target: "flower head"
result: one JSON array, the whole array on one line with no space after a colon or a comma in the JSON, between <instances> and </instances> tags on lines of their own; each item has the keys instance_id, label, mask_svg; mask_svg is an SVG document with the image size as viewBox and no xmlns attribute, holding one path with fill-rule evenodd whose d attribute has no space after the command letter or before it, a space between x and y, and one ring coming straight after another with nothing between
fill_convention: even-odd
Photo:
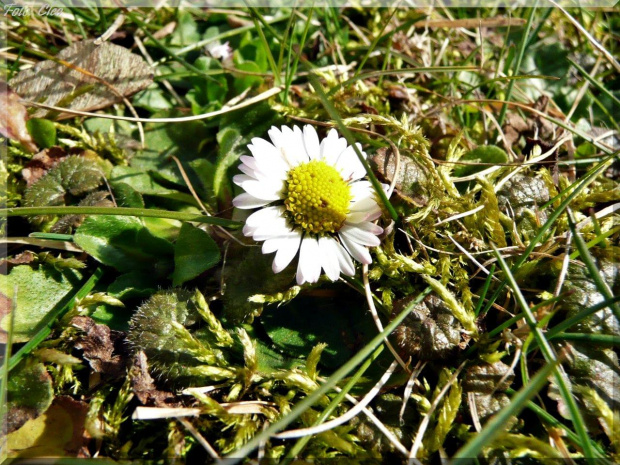
<instances>
[{"instance_id":1,"label":"flower head","mask_svg":"<svg viewBox=\"0 0 620 465\"><path fill-rule=\"evenodd\" d=\"M271 128L268 132L271 142L255 137L248 146L252 156L242 156L239 168L244 174L236 175L233 181L245 191L233 200L234 207L245 209L258 209L247 218L243 233L257 241L264 241L262 248L264 254L276 252L272 267L276 274L287 267L298 253L297 284L317 282L322 268L331 281L337 280L341 273L352 276L355 271L352 258L364 264L370 264L372 260L367 248L381 244L378 236L384 230L371 222L381 216L381 210L375 198L375 193L370 182L362 179L367 172L353 149L333 128L321 142L314 128L308 124L302 130L298 127Z\"/></svg>"}]
</instances>

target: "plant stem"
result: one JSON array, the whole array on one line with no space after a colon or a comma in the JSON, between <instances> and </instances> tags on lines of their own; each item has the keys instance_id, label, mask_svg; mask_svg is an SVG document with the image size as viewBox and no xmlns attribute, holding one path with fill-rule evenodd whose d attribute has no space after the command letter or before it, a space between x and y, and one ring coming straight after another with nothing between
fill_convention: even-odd
<instances>
[{"instance_id":1,"label":"plant stem","mask_svg":"<svg viewBox=\"0 0 620 465\"><path fill-rule=\"evenodd\" d=\"M15 216L61 215L111 215L164 218L202 223L216 225L235 229L241 226L241 222L215 217L191 213L153 209L139 208L111 207L89 207L69 206L67 207L22 207L10 208L6 210L6 216L10 217Z\"/></svg>"}]
</instances>

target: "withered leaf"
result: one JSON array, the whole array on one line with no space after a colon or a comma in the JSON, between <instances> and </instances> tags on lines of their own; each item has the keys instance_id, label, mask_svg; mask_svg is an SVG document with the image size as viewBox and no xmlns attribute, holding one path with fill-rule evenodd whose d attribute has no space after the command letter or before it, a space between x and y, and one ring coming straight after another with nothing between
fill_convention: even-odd
<instances>
[{"instance_id":1,"label":"withered leaf","mask_svg":"<svg viewBox=\"0 0 620 465\"><path fill-rule=\"evenodd\" d=\"M10 269L15 266L22 264L28 264L34 262L36 259L36 255L30 251L26 251L19 254L14 257L4 259L0 261L0 274L7 274ZM8 299L8 303L0 300L0 318L10 311L10 301L7 297L0 293L0 299L5 298ZM5 304L9 306L5 308Z\"/></svg>"},{"instance_id":2,"label":"withered leaf","mask_svg":"<svg viewBox=\"0 0 620 465\"><path fill-rule=\"evenodd\" d=\"M83 351L83 357L88 360L92 369L96 372L101 373L111 378L116 378L124 374L125 363L121 354L123 351L122 344L123 338L122 333L112 330L107 326L103 324L97 324L92 318L84 316L76 316L71 321L71 326L75 327L84 331L85 335L80 338L75 347Z\"/></svg>"},{"instance_id":3,"label":"withered leaf","mask_svg":"<svg viewBox=\"0 0 620 465\"><path fill-rule=\"evenodd\" d=\"M131 95L151 85L153 74L152 68L139 55L131 53L128 49L106 42L96 46L93 40L86 40L81 42L77 42L64 49L52 60L45 60L28 69L21 71L10 81L11 85L22 98L28 101L83 111L91 111L103 108L122 101L122 97ZM39 109L33 113L32 117L45 117L47 110ZM58 118L72 116L65 113Z\"/></svg>"},{"instance_id":4,"label":"withered leaf","mask_svg":"<svg viewBox=\"0 0 620 465\"><path fill-rule=\"evenodd\" d=\"M19 364L11 373L7 385L7 404L8 408L6 422L7 432L15 431L29 420L36 418L44 412L51 404L54 396L51 377L43 364L32 359L27 359Z\"/></svg>"},{"instance_id":5,"label":"withered leaf","mask_svg":"<svg viewBox=\"0 0 620 465\"><path fill-rule=\"evenodd\" d=\"M64 149L57 147L51 147L51 148L43 150L34 155L32 159L28 162L22 170L22 176L29 188L59 162L68 156Z\"/></svg>"},{"instance_id":6,"label":"withered leaf","mask_svg":"<svg viewBox=\"0 0 620 465\"><path fill-rule=\"evenodd\" d=\"M136 396L143 405L167 406L171 406L175 396L170 392L157 390L154 381L150 374L146 354L142 351L138 351L133 359L133 363L129 375L131 379L132 389Z\"/></svg>"},{"instance_id":7,"label":"withered leaf","mask_svg":"<svg viewBox=\"0 0 620 465\"><path fill-rule=\"evenodd\" d=\"M396 177L395 192L403 199L420 207L426 205L430 194L428 190L429 181L424 167L417 161L413 158L401 154L400 167L399 171L396 175L396 156L392 151L386 148L379 148L376 153L370 159L371 165L375 171L379 174L379 178L383 181L389 183Z\"/></svg>"},{"instance_id":8,"label":"withered leaf","mask_svg":"<svg viewBox=\"0 0 620 465\"><path fill-rule=\"evenodd\" d=\"M5 108L4 113L4 117L0 119L0 134L10 139L19 141L25 148L31 152L36 152L38 149L27 129L26 124L28 117L27 111L24 105L20 103L18 94L12 91L5 82L0 81L0 107Z\"/></svg>"}]
</instances>

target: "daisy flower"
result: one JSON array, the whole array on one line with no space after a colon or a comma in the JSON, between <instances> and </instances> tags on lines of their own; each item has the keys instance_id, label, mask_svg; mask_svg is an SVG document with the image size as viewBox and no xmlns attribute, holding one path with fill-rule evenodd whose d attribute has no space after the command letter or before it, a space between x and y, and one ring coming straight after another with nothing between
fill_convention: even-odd
<instances>
[{"instance_id":1,"label":"daisy flower","mask_svg":"<svg viewBox=\"0 0 620 465\"><path fill-rule=\"evenodd\" d=\"M268 132L271 142L254 137L248 147L253 156L241 156L240 175L236 175L232 180L245 191L233 199L233 206L242 209L258 209L247 218L243 233L257 241L264 241L261 251L265 254L276 252L271 269L277 274L287 267L299 252L296 280L298 284L318 282L322 268L330 280L336 281L342 273L351 277L355 272L352 258L364 264L370 264L372 260L367 247L378 246L383 229L371 222L382 216L371 182L362 179L367 173L352 147L333 128L321 142L313 126L307 125L302 130L298 127L271 128Z\"/></svg>"}]
</instances>

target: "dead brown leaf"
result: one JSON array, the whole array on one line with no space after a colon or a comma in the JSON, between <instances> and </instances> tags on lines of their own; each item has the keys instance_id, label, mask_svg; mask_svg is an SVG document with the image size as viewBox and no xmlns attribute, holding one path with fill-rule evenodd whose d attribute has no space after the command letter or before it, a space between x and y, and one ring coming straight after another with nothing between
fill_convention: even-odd
<instances>
[{"instance_id":1,"label":"dead brown leaf","mask_svg":"<svg viewBox=\"0 0 620 465\"><path fill-rule=\"evenodd\" d=\"M83 111L91 111L107 107L149 86L153 77L153 71L143 58L127 49L108 42L96 46L93 40L79 41L64 49L53 59L42 61L31 68L21 71L9 83L21 97L28 101ZM33 113L33 117L45 117L47 110L40 109ZM70 114L61 114L59 118L70 117Z\"/></svg>"},{"instance_id":2,"label":"dead brown leaf","mask_svg":"<svg viewBox=\"0 0 620 465\"><path fill-rule=\"evenodd\" d=\"M32 185L59 162L68 156L64 149L57 147L52 147L36 153L31 160L25 166L22 170L22 176L26 182L28 188Z\"/></svg>"},{"instance_id":3,"label":"dead brown leaf","mask_svg":"<svg viewBox=\"0 0 620 465\"><path fill-rule=\"evenodd\" d=\"M175 397L171 392L161 391L156 388L154 381L149 372L147 358L143 351L139 351L135 356L133 360L133 365L130 370L130 375L133 391L136 396L143 405L169 406L182 405L174 402Z\"/></svg>"},{"instance_id":4,"label":"dead brown leaf","mask_svg":"<svg viewBox=\"0 0 620 465\"><path fill-rule=\"evenodd\" d=\"M6 109L0 113L0 134L8 138L20 142L29 152L36 152L38 148L31 137L27 129L26 124L28 117L26 107L20 103L20 98L18 94L10 89L5 82L0 81L0 107Z\"/></svg>"},{"instance_id":5,"label":"dead brown leaf","mask_svg":"<svg viewBox=\"0 0 620 465\"><path fill-rule=\"evenodd\" d=\"M110 378L117 378L125 374L125 365L124 358L120 355L124 352L122 346L124 338L121 332L110 330L109 327L103 324L97 324L92 318L84 316L76 316L71 321L71 326L80 329L86 334L81 337L75 345L76 348L82 350L84 359L88 360L92 369L96 372L104 375Z\"/></svg>"}]
</instances>

